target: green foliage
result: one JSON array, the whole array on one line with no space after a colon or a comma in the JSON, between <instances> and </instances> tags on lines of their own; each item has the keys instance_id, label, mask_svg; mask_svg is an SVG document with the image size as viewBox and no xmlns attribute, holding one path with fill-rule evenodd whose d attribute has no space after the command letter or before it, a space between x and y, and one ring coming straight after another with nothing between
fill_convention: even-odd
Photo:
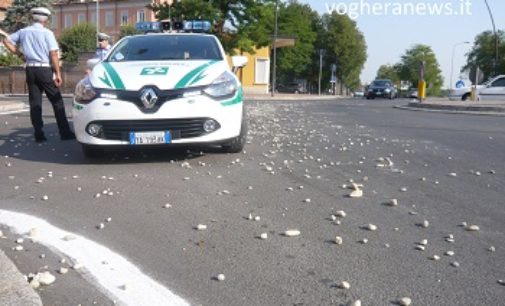
<instances>
[{"instance_id":1,"label":"green foliage","mask_svg":"<svg viewBox=\"0 0 505 306\"><path fill-rule=\"evenodd\" d=\"M199 19L208 20L212 22L214 26L212 32L220 39L226 52L232 54L237 50L253 53L255 47L262 47L268 45L271 41L271 36L273 25L273 0L182 0L180 1L174 0L171 5L165 3L161 4L154 3L150 5L158 20L162 20L170 18L175 19Z\"/></svg>"},{"instance_id":2,"label":"green foliage","mask_svg":"<svg viewBox=\"0 0 505 306\"><path fill-rule=\"evenodd\" d=\"M400 78L398 74L399 67L398 66L386 65L382 65L378 70L377 74L376 79L390 79L394 84L398 84L400 82Z\"/></svg>"},{"instance_id":3,"label":"green foliage","mask_svg":"<svg viewBox=\"0 0 505 306\"><path fill-rule=\"evenodd\" d=\"M490 78L494 73L495 47L495 37L493 31L485 31L476 36L472 50L467 55L467 64L463 67L462 71L469 71L474 73L470 73L471 78L474 78L476 68L479 67L483 74L485 79ZM505 31L497 31L498 39L498 60L496 72L496 75L505 74Z\"/></svg>"},{"instance_id":4,"label":"green foliage","mask_svg":"<svg viewBox=\"0 0 505 306\"><path fill-rule=\"evenodd\" d=\"M0 49L0 67L2 67L19 66L23 64L23 61L17 56L11 53L2 46Z\"/></svg>"},{"instance_id":5,"label":"green foliage","mask_svg":"<svg viewBox=\"0 0 505 306\"><path fill-rule=\"evenodd\" d=\"M326 60L328 64L333 63L337 63L337 76L346 86L352 90L360 87L360 75L367 57L367 48L364 36L357 27L356 22L351 19L346 15L342 15L334 12L331 14L326 14L322 16L322 27L324 31L321 36L322 44L326 50Z\"/></svg>"},{"instance_id":6,"label":"green foliage","mask_svg":"<svg viewBox=\"0 0 505 306\"><path fill-rule=\"evenodd\" d=\"M281 37L285 36L295 38L296 42L294 47L286 47L277 49L277 62L278 76L281 82L290 82L297 78L304 78L308 73L309 69L313 62L313 58L315 54L315 50L314 46L317 36L315 25L319 17L317 13L311 9L309 5L305 4L300 4L297 0L292 0L286 5L282 5L279 10L278 25L278 35Z\"/></svg>"},{"instance_id":7,"label":"green foliage","mask_svg":"<svg viewBox=\"0 0 505 306\"><path fill-rule=\"evenodd\" d=\"M88 52L96 50L96 27L87 23L82 23L75 26L64 31L60 37L59 41L62 52L62 58L67 62L75 62L78 60L78 56L80 52Z\"/></svg>"},{"instance_id":8,"label":"green foliage","mask_svg":"<svg viewBox=\"0 0 505 306\"><path fill-rule=\"evenodd\" d=\"M406 53L402 56L399 64L397 65L400 79L405 81L409 81L413 84L418 84L419 80L419 71L421 63L425 62L425 69L424 78L427 84L427 94L435 96L439 95L443 84L443 79L439 65L433 50L429 46L420 44L414 46L406 51Z\"/></svg>"},{"instance_id":9,"label":"green foliage","mask_svg":"<svg viewBox=\"0 0 505 306\"><path fill-rule=\"evenodd\" d=\"M11 5L7 10L5 19L2 21L1 26L4 30L10 33L16 32L18 30L25 27L30 24L30 9L37 7L45 7L52 10L52 0L14 0Z\"/></svg>"},{"instance_id":10,"label":"green foliage","mask_svg":"<svg viewBox=\"0 0 505 306\"><path fill-rule=\"evenodd\" d=\"M129 36L140 34L142 33L136 29L135 26L131 25L125 25L120 27L120 35L119 37L120 39L124 37Z\"/></svg>"}]
</instances>

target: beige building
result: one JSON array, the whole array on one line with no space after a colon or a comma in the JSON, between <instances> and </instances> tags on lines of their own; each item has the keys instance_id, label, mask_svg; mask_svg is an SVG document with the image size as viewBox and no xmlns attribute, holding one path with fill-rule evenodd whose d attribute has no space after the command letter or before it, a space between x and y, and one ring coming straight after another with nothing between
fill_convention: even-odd
<instances>
[{"instance_id":1,"label":"beige building","mask_svg":"<svg viewBox=\"0 0 505 306\"><path fill-rule=\"evenodd\" d=\"M121 26L129 24L134 25L138 22L155 20L154 14L147 6L152 3L171 3L173 0L153 0L149 1L129 0L101 0L97 2L96 0L62 0L53 2L53 7L54 13L52 17L52 27L57 37L66 29L74 26L80 23L86 22L94 25L98 27L99 31L109 34L116 42L119 36Z\"/></svg>"}]
</instances>

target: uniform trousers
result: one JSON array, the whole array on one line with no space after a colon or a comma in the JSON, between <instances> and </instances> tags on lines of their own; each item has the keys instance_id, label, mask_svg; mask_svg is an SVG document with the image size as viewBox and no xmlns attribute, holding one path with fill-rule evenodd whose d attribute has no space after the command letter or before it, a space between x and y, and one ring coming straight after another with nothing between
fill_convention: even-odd
<instances>
[{"instance_id":1,"label":"uniform trousers","mask_svg":"<svg viewBox=\"0 0 505 306\"><path fill-rule=\"evenodd\" d=\"M60 91L54 82L52 68L48 67L26 67L26 78L29 94L30 115L32 124L36 134L43 134L42 105L42 93L45 93L52 105L60 135L67 135L71 132L68 121L66 116L64 102Z\"/></svg>"}]
</instances>

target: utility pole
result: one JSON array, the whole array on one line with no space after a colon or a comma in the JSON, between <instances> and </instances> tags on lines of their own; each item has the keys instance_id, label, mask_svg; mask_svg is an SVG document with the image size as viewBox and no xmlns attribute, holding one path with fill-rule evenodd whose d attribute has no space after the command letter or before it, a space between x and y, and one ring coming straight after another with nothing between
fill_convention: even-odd
<instances>
[{"instance_id":1,"label":"utility pole","mask_svg":"<svg viewBox=\"0 0 505 306\"><path fill-rule=\"evenodd\" d=\"M324 51L324 49L319 49L320 64L319 69L318 89L318 94L320 97L321 93L321 88L322 70L322 62Z\"/></svg>"},{"instance_id":2,"label":"utility pole","mask_svg":"<svg viewBox=\"0 0 505 306\"><path fill-rule=\"evenodd\" d=\"M99 0L96 0L96 23L97 35L97 39L98 39L100 23L100 19L99 8L100 10L99 4Z\"/></svg>"},{"instance_id":3,"label":"utility pole","mask_svg":"<svg viewBox=\"0 0 505 306\"><path fill-rule=\"evenodd\" d=\"M493 76L496 76L497 74L498 54L498 35L496 31L496 28L494 18L490 7L487 0L484 0L488 10L492 24L494 36L494 43L495 47L493 67Z\"/></svg>"},{"instance_id":4,"label":"utility pole","mask_svg":"<svg viewBox=\"0 0 505 306\"><path fill-rule=\"evenodd\" d=\"M275 96L276 84L276 73L277 53L277 47L276 43L278 34L278 0L276 0L275 3L275 12L274 29L273 50L273 62L272 81L271 96L273 97Z\"/></svg>"}]
</instances>

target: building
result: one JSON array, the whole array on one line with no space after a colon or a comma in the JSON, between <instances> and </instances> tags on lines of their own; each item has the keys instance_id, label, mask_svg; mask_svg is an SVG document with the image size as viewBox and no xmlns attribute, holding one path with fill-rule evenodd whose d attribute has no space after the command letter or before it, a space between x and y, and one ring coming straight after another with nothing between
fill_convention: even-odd
<instances>
[{"instance_id":1,"label":"building","mask_svg":"<svg viewBox=\"0 0 505 306\"><path fill-rule=\"evenodd\" d=\"M172 0L153 0L149 1L127 0L61 0L53 2L53 7L54 13L52 17L51 26L57 37L66 29L70 28L80 23L86 22L97 26L100 32L106 33L112 37L115 42L119 38L121 26L126 25L134 25L138 22L149 21L156 21L154 13L148 7L149 4L154 3L158 4L163 3L171 4Z\"/></svg>"}]
</instances>

